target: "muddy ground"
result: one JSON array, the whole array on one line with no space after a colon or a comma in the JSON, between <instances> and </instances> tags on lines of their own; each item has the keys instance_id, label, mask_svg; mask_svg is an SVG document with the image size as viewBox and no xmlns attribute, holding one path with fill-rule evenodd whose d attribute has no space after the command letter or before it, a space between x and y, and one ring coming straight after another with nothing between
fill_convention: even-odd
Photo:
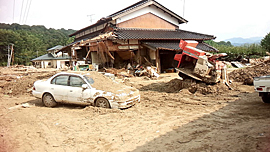
<instances>
[{"instance_id":1,"label":"muddy ground","mask_svg":"<svg viewBox=\"0 0 270 152\"><path fill-rule=\"evenodd\" d=\"M32 84L36 79L40 79L48 77L59 71L42 71L29 69L15 71L1 68L0 110L0 152L49 151L63 152L66 151L77 151L81 152L96 151L133 151L137 152L146 151L178 151L199 152L203 151L240 152L265 152L270 151L270 104L263 103L252 86L244 85L240 82L233 82L234 90L230 90L222 84L214 85L208 85L201 83L196 83L191 80L184 82L180 82L176 73L162 74L160 79L154 80L144 77L122 78L117 80L140 90L141 96L141 102L130 108L125 110L105 109L93 107L82 107L74 105L60 105L54 108L44 107L40 99L33 98L30 93ZM29 103L25 108L21 107L21 103ZM5 79L9 76L8 80Z\"/></svg>"}]
</instances>

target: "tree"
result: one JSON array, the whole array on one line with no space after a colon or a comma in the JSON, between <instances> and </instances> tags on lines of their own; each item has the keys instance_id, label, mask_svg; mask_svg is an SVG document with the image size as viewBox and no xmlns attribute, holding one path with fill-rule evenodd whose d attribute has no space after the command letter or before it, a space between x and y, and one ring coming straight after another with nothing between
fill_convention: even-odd
<instances>
[{"instance_id":1,"label":"tree","mask_svg":"<svg viewBox=\"0 0 270 152\"><path fill-rule=\"evenodd\" d=\"M11 43L14 44L14 50L15 48L16 47L17 47L19 42L21 41L20 36L19 34L13 31L9 30L4 30L0 29L0 66L6 65L7 60L7 56L8 52L7 46L11 44Z\"/></svg>"},{"instance_id":2,"label":"tree","mask_svg":"<svg viewBox=\"0 0 270 152\"><path fill-rule=\"evenodd\" d=\"M52 28L48 29L44 26L40 25L31 26L25 25L20 25L15 23L10 25L4 23L0 23L0 66L7 65L7 46L12 43L14 46L14 64L22 64L27 65L31 64L31 60L37 57L36 52L37 50L40 56L47 53L46 50L53 47L57 45L61 45L65 46L73 42L75 38L67 36L76 31L69 29L70 30L61 29L57 30Z\"/></svg>"},{"instance_id":3,"label":"tree","mask_svg":"<svg viewBox=\"0 0 270 152\"><path fill-rule=\"evenodd\" d=\"M269 33L262 39L261 44L261 46L265 49L270 52L270 33Z\"/></svg>"}]
</instances>

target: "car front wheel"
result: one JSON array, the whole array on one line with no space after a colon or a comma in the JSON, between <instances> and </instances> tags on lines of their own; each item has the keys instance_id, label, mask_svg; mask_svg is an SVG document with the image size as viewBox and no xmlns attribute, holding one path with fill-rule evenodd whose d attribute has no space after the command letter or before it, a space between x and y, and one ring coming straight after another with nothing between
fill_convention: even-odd
<instances>
[{"instance_id":1,"label":"car front wheel","mask_svg":"<svg viewBox=\"0 0 270 152\"><path fill-rule=\"evenodd\" d=\"M48 93L47 93L43 95L42 100L43 104L47 107L53 107L57 105L57 103L54 99L52 95Z\"/></svg>"},{"instance_id":2,"label":"car front wheel","mask_svg":"<svg viewBox=\"0 0 270 152\"><path fill-rule=\"evenodd\" d=\"M110 105L108 100L104 98L98 98L95 103L95 106L98 107L106 108L110 108Z\"/></svg>"}]
</instances>

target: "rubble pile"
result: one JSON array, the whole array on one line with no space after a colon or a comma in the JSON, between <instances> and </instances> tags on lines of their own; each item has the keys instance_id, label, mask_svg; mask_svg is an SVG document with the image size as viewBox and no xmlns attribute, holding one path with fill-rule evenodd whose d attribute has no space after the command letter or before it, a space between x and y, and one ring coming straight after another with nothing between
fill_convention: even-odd
<instances>
[{"instance_id":1,"label":"rubble pile","mask_svg":"<svg viewBox=\"0 0 270 152\"><path fill-rule=\"evenodd\" d=\"M55 74L62 71L50 70L45 71L41 70L41 69L35 72L31 71L32 72L28 72L28 70L22 70L25 72L22 72L21 68L14 67L12 68L0 68L1 73L0 80L0 94L3 95L9 95L14 96L27 94L31 94L32 88L35 81L45 79L45 80L49 78ZM94 79L94 84L92 84L93 87L99 90L106 90L111 92L115 92L119 90L123 90L124 87L123 84L112 81L111 79L104 75L98 72L94 71L86 71L84 72L74 72L77 73L85 73L90 74L90 77ZM128 88L125 90L127 94L128 93L134 89ZM18 74L17 71L21 71ZM69 72L73 72L75 71L71 71Z\"/></svg>"},{"instance_id":2,"label":"rubble pile","mask_svg":"<svg viewBox=\"0 0 270 152\"><path fill-rule=\"evenodd\" d=\"M31 91L33 84L36 80L48 78L56 73L56 70L51 70L39 69L39 70L33 67L29 67L21 65L16 65L8 68L6 67L0 67L0 74L1 72L0 79L0 94L3 95L18 95L29 94Z\"/></svg>"},{"instance_id":3,"label":"rubble pile","mask_svg":"<svg viewBox=\"0 0 270 152\"><path fill-rule=\"evenodd\" d=\"M117 91L121 90L126 93L129 93L131 91L137 91L133 89L135 88L131 88L124 86L124 84L114 81L112 81L112 79L106 76L101 73L94 71L90 71L86 72L86 73L90 74L90 76L94 81L94 83L90 85L98 90L105 90L109 92L116 93L120 93Z\"/></svg>"},{"instance_id":4,"label":"rubble pile","mask_svg":"<svg viewBox=\"0 0 270 152\"><path fill-rule=\"evenodd\" d=\"M187 79L183 80L176 78L168 82L156 83L146 86L141 87L140 90L142 91L146 91L150 90L154 91L170 93L177 93L182 91L180 90L186 89L191 93L199 93L204 95L211 94L220 94L230 89L225 85L226 84L220 83L213 85L209 85L203 82L199 82L192 79Z\"/></svg>"},{"instance_id":5,"label":"rubble pile","mask_svg":"<svg viewBox=\"0 0 270 152\"><path fill-rule=\"evenodd\" d=\"M126 70L125 68L119 69L112 68L103 70L108 73L114 74L115 76L119 78L127 77L131 77L138 76L136 77L146 76L150 78L155 77L159 77L159 74L157 74L157 68L153 66L137 66L133 68L134 67L129 66Z\"/></svg>"},{"instance_id":6,"label":"rubble pile","mask_svg":"<svg viewBox=\"0 0 270 152\"><path fill-rule=\"evenodd\" d=\"M113 74L117 77L133 77L134 76L132 72L129 70L124 69L126 68L119 69L112 68L108 69L105 69L105 72Z\"/></svg>"},{"instance_id":7,"label":"rubble pile","mask_svg":"<svg viewBox=\"0 0 270 152\"><path fill-rule=\"evenodd\" d=\"M25 74L24 76L20 76L6 77L8 78L4 80L0 80L1 83L0 88L0 92L3 94L16 96L17 95L29 94L32 90L33 84L36 80L45 79L49 78L50 77L56 73L57 72L52 72L48 73L39 73Z\"/></svg>"},{"instance_id":8,"label":"rubble pile","mask_svg":"<svg viewBox=\"0 0 270 152\"><path fill-rule=\"evenodd\" d=\"M270 75L270 60L268 60L266 61L251 67L241 68L243 69L238 69L233 71L229 74L229 78L234 81L239 82L244 82L242 83L252 85L253 81L253 78L256 77L266 75Z\"/></svg>"}]
</instances>

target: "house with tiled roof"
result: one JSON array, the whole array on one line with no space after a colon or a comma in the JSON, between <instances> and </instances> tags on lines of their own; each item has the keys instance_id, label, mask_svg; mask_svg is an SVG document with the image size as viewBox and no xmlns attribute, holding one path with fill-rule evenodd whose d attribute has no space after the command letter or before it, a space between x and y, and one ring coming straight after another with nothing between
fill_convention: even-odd
<instances>
[{"instance_id":1,"label":"house with tiled roof","mask_svg":"<svg viewBox=\"0 0 270 152\"><path fill-rule=\"evenodd\" d=\"M55 68L60 69L66 67L67 64L68 66L71 58L67 53L64 53L60 51L63 47L64 46L58 45L56 46L51 48L47 50L48 53L44 55L43 55L31 60L32 64L33 62L34 67L39 68Z\"/></svg>"},{"instance_id":2,"label":"house with tiled roof","mask_svg":"<svg viewBox=\"0 0 270 152\"><path fill-rule=\"evenodd\" d=\"M125 64L123 63L131 63L132 65L143 64L151 64L157 67L159 72L162 72L169 68L173 68L174 56L177 52L182 51L179 47L179 43L181 39L186 40L194 40L199 42L197 48L209 52L217 52L218 50L211 46L204 43L205 40L214 40L216 36L187 31L179 29L179 25L188 22L187 20L167 8L154 0L142 0L134 4L106 17L101 19L94 24L79 30L69 36L75 36L75 41L61 50L66 51L71 55L73 64L77 61L83 61L104 66L109 66L117 68L122 68Z\"/></svg>"}]
</instances>

